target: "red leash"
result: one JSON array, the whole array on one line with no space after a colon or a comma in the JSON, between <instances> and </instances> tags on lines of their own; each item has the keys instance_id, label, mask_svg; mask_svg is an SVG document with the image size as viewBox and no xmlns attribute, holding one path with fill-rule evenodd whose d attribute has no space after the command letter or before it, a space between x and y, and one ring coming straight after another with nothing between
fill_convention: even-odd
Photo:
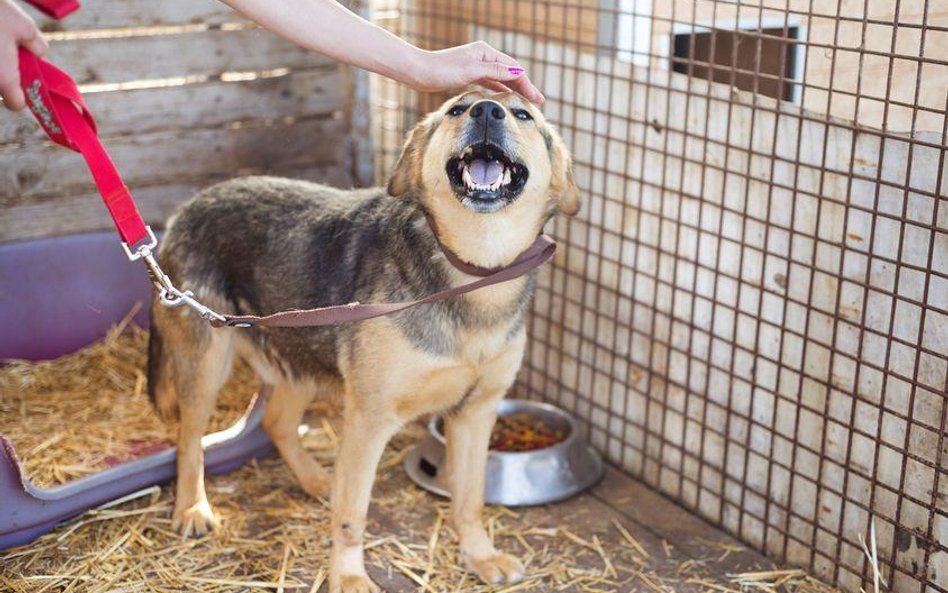
<instances>
[{"instance_id":1,"label":"red leash","mask_svg":"<svg viewBox=\"0 0 948 593\"><path fill-rule=\"evenodd\" d=\"M155 243L154 236L141 217L128 189L107 152L98 139L96 123L88 109L73 79L63 71L21 47L18 53L20 83L31 111L45 132L54 142L81 153L87 164L129 256L133 255L129 248L147 238L150 244ZM61 19L80 8L78 0L26 0L45 14L56 19Z\"/></svg>"},{"instance_id":2,"label":"red leash","mask_svg":"<svg viewBox=\"0 0 948 593\"><path fill-rule=\"evenodd\" d=\"M359 321L391 314L419 305L431 303L520 277L543 264L553 256L557 245L546 235L539 235L531 246L507 266L484 272L478 280L456 287L446 289L414 301L395 303L365 304L356 303L305 310L284 311L265 316L240 316L219 314L194 299L191 292L178 290L158 264L154 256L157 240L142 218L127 187L98 137L95 120L87 108L75 82L68 74L21 47L19 57L21 84L31 111L45 132L54 142L81 153L88 165L100 194L122 239L122 246L131 261L142 259L158 292L160 302L169 308L187 304L214 326L249 327L254 326L289 327L323 326ZM26 0L57 20L79 8L77 0ZM469 273L476 267L466 263L462 267L455 263L456 267ZM449 261L455 262L456 256L442 248Z\"/></svg>"},{"instance_id":3,"label":"red leash","mask_svg":"<svg viewBox=\"0 0 948 593\"><path fill-rule=\"evenodd\" d=\"M150 233L139 213L130 193L110 157L98 138L95 121L85 104L76 84L66 73L21 47L19 51L19 61L21 84L31 111L48 136L55 142L82 154L86 162L119 234L126 245L131 246L149 237Z\"/></svg>"},{"instance_id":4,"label":"red leash","mask_svg":"<svg viewBox=\"0 0 948 593\"><path fill-rule=\"evenodd\" d=\"M77 0L25 0L45 14L56 19L61 19L78 9L81 6Z\"/></svg>"}]
</instances>

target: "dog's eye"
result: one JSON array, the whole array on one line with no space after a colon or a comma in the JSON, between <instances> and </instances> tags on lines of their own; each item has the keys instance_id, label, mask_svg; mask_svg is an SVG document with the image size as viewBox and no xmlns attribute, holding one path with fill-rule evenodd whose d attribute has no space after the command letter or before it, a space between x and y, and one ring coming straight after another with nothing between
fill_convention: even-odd
<instances>
[{"instance_id":1,"label":"dog's eye","mask_svg":"<svg viewBox=\"0 0 948 593\"><path fill-rule=\"evenodd\" d=\"M523 109L513 109L512 111L514 115L517 119L525 121L534 119L531 115L527 110Z\"/></svg>"},{"instance_id":2,"label":"dog's eye","mask_svg":"<svg viewBox=\"0 0 948 593\"><path fill-rule=\"evenodd\" d=\"M460 115L466 111L468 106L466 105L456 105L447 111L448 115L456 117Z\"/></svg>"}]
</instances>

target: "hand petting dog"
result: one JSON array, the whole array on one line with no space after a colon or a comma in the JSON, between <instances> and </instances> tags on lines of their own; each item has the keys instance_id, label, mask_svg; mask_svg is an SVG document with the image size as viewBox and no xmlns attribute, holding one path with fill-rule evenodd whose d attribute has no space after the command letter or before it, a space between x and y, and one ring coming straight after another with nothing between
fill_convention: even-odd
<instances>
[{"instance_id":1,"label":"hand petting dog","mask_svg":"<svg viewBox=\"0 0 948 593\"><path fill-rule=\"evenodd\" d=\"M526 75L523 67L513 58L480 41L436 51L423 50L355 14L334 0L284 0L277 2L262 0L221 0L274 33L297 44L345 63L383 75L420 91L453 91L475 83L495 91L516 92L535 104L542 104L546 99Z\"/></svg>"},{"instance_id":2,"label":"hand petting dog","mask_svg":"<svg viewBox=\"0 0 948 593\"><path fill-rule=\"evenodd\" d=\"M489 440L499 404L518 374L527 340L525 318L537 274L533 273L453 298L354 324L304 328L213 328L190 309L153 305L148 368L149 392L163 418L178 418L177 483L172 525L186 535L203 534L217 523L205 492L201 443L218 389L228 377L234 357L244 358L272 390L262 424L305 491L314 496L332 495L330 593L363 593L379 591L364 569L363 540L371 491L380 456L389 438L405 423L425 414L443 413L447 448L446 483L452 497L450 513L465 566L490 584L511 583L522 579L525 569L518 559L495 548L481 521ZM240 178L208 188L178 209L171 219L159 255L162 268L212 308L256 315L359 301L365 303L410 301L471 281L470 266L492 268L507 265L530 246L554 213L574 214L580 205L569 156L559 136L534 105L516 94L475 91L455 97L420 122L409 135L386 189L342 190L303 181L265 177ZM343 429L332 477L302 448L297 428L310 401L317 396L343 403Z\"/></svg>"},{"instance_id":3,"label":"hand petting dog","mask_svg":"<svg viewBox=\"0 0 948 593\"><path fill-rule=\"evenodd\" d=\"M527 76L523 67L513 58L495 49L484 41L476 41L468 44L435 51L421 51L414 69L407 72L399 80L417 90L431 92L459 89L472 84L478 84L488 89L500 92L516 92L535 104L542 104L546 99Z\"/></svg>"}]
</instances>

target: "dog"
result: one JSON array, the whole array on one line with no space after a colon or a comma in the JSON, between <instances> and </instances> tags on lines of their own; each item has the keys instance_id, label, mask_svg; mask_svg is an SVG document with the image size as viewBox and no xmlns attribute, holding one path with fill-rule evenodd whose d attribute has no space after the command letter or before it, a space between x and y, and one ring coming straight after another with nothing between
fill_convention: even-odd
<instances>
[{"instance_id":1,"label":"dog","mask_svg":"<svg viewBox=\"0 0 948 593\"><path fill-rule=\"evenodd\" d=\"M535 281L535 271L520 278L390 316L331 327L293 328L214 328L188 308L166 308L153 301L148 374L149 392L162 418L178 421L176 498L172 517L174 528L186 535L204 535L216 522L205 493L201 444L220 387L228 376L235 356L247 360L271 391L262 424L304 490L315 497L331 494L330 592L378 592L364 568L362 541L376 468L387 441L405 423L423 414L444 413L447 444L447 482L451 495L451 516L466 567L490 584L511 583L523 578L524 567L517 559L494 548L481 520L489 439L499 403L516 378L526 343L525 316ZM410 131L386 189L340 190L309 182L269 177L240 178L209 187L181 206L171 217L158 259L171 278L216 310L250 315L347 303L408 301L476 279L450 261L445 252L469 265L490 269L508 264L529 246L556 211L575 215L580 204L570 157L560 137L535 107L514 94L476 90L454 97ZM307 405L315 395L338 396L343 405L343 431L332 478L301 446L297 430Z\"/></svg>"}]
</instances>

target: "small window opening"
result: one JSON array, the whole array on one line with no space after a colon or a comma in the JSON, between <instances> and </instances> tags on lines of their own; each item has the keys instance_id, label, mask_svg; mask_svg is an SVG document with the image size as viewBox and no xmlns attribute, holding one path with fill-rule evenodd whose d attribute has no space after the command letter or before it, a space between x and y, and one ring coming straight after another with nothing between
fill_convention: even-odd
<instances>
[{"instance_id":1,"label":"small window opening","mask_svg":"<svg viewBox=\"0 0 948 593\"><path fill-rule=\"evenodd\" d=\"M802 66L801 45L797 42L800 32L799 27L732 29L710 29L698 32L673 34L672 70L695 77L733 85L739 88L775 98L800 103L799 72Z\"/></svg>"}]
</instances>

